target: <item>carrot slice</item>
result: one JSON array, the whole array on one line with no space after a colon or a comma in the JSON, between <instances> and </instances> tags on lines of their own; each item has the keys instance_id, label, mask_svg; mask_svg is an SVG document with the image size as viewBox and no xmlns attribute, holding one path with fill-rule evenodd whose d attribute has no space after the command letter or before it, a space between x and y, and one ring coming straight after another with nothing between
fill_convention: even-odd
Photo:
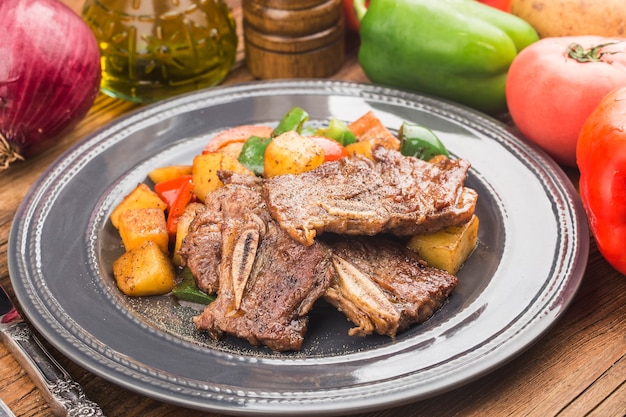
<instances>
[{"instance_id":1,"label":"carrot slice","mask_svg":"<svg viewBox=\"0 0 626 417\"><path fill-rule=\"evenodd\" d=\"M352 131L359 142L364 141L373 141L389 149L399 150L400 142L398 138L389 131L372 111L370 111L348 125L349 129Z\"/></svg>"}]
</instances>

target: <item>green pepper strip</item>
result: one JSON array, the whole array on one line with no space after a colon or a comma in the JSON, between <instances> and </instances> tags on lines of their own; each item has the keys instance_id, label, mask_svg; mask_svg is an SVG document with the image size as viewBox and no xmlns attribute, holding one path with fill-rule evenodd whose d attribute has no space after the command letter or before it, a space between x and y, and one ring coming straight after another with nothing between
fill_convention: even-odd
<instances>
[{"instance_id":1,"label":"green pepper strip","mask_svg":"<svg viewBox=\"0 0 626 417\"><path fill-rule=\"evenodd\" d=\"M238 160L239 162L252 171L258 176L262 176L264 169L264 156L266 148L272 139L270 138L265 138L257 136L252 136L246 140L241 150Z\"/></svg>"},{"instance_id":2,"label":"green pepper strip","mask_svg":"<svg viewBox=\"0 0 626 417\"><path fill-rule=\"evenodd\" d=\"M297 133L301 133L304 123L309 119L309 115L306 111L299 107L293 107L290 111L285 114L276 127L273 131L271 136L276 137L286 132L291 131L296 131Z\"/></svg>"},{"instance_id":3,"label":"green pepper strip","mask_svg":"<svg viewBox=\"0 0 626 417\"><path fill-rule=\"evenodd\" d=\"M435 156L440 155L449 156L447 149L435 134L429 129L421 125L405 122L404 121L399 131L399 137L401 142L400 147L400 152L406 156L412 156L427 161Z\"/></svg>"},{"instance_id":4,"label":"green pepper strip","mask_svg":"<svg viewBox=\"0 0 626 417\"><path fill-rule=\"evenodd\" d=\"M184 268L181 273L182 281L175 285L172 291L172 293L177 299L201 304L209 304L214 301L216 297L213 295L208 294L198 288L194 278L189 268Z\"/></svg>"},{"instance_id":5,"label":"green pepper strip","mask_svg":"<svg viewBox=\"0 0 626 417\"><path fill-rule=\"evenodd\" d=\"M349 144L354 143L357 141L355 136L353 132L349 129L346 123L340 120L332 118L334 119L331 119L327 128L319 128L315 134L315 135L319 136L323 136L334 140L345 146Z\"/></svg>"}]
</instances>

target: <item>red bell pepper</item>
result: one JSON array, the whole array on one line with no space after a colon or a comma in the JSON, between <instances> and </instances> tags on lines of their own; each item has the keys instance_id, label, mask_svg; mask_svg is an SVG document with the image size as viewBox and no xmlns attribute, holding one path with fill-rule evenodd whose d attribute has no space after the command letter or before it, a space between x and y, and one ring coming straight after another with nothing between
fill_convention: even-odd
<instances>
[{"instance_id":1,"label":"red bell pepper","mask_svg":"<svg viewBox=\"0 0 626 417\"><path fill-rule=\"evenodd\" d=\"M187 205L194 200L192 177L191 175L186 175L156 184L154 188L159 197L167 204L167 230L171 241L175 238L178 220L183 213Z\"/></svg>"},{"instance_id":2,"label":"red bell pepper","mask_svg":"<svg viewBox=\"0 0 626 417\"><path fill-rule=\"evenodd\" d=\"M180 193L180 190L184 183L189 182L193 179L191 175L183 175L178 177L155 184L154 190L161 199L165 202L167 206L167 210L171 210L171 208L174 204Z\"/></svg>"},{"instance_id":3,"label":"red bell pepper","mask_svg":"<svg viewBox=\"0 0 626 417\"><path fill-rule=\"evenodd\" d=\"M509 0L479 0L480 2L501 10L507 12L511 11L510 10L510 5L511 1Z\"/></svg>"},{"instance_id":4,"label":"red bell pepper","mask_svg":"<svg viewBox=\"0 0 626 417\"><path fill-rule=\"evenodd\" d=\"M621 273L626 275L626 252L624 244L626 243L626 86L614 90L604 97L587 118L580 132L576 150L577 162L580 172L579 188L582 202L589 220L591 230L595 238L598 249L608 263Z\"/></svg>"}]
</instances>

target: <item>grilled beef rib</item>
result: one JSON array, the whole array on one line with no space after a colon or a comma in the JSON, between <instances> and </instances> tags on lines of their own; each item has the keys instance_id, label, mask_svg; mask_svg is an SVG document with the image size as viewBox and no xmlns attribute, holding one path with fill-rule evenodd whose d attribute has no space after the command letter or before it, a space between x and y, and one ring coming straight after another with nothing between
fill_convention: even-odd
<instances>
[{"instance_id":1,"label":"grilled beef rib","mask_svg":"<svg viewBox=\"0 0 626 417\"><path fill-rule=\"evenodd\" d=\"M261 195L260 180L253 181L250 177L222 173L225 186L207 196L207 210L193 221L183 245L182 255L197 265L203 256L209 257L212 270L200 271L207 276L212 276L217 286L217 297L194 321L198 330L205 330L217 340L227 334L248 340L252 345L265 345L276 351L297 350L301 348L308 324L308 313L316 300L322 296L330 284L332 269L329 249L321 244L304 246L294 240L271 218ZM218 236L221 243L219 250L219 264L214 262L216 242Z\"/></svg>"},{"instance_id":2,"label":"grilled beef rib","mask_svg":"<svg viewBox=\"0 0 626 417\"><path fill-rule=\"evenodd\" d=\"M368 335L374 333L395 337L397 333L412 325L426 321L445 303L458 281L456 277L444 271L427 266L415 253L394 239L382 237L335 238L327 242L333 251L333 262L336 272L330 287L325 294L325 299L345 314L356 326L349 331L350 335Z\"/></svg>"},{"instance_id":3,"label":"grilled beef rib","mask_svg":"<svg viewBox=\"0 0 626 417\"><path fill-rule=\"evenodd\" d=\"M396 151L378 147L373 150L374 161L357 156L327 163L307 173L263 179L226 172L218 173L225 186L207 195L204 208L191 224L180 253L202 289L218 296L194 321L198 330L205 330L216 340L228 334L248 340L252 345L265 345L276 351L301 350L308 323L308 313L317 299L322 297L343 312L356 326L349 331L350 335L366 335L374 333L395 337L398 332L430 318L446 301L457 282L456 277L438 269L430 268L396 238L380 233L406 236L467 222L473 214L477 198L476 192L464 186L469 164L466 160L443 158L434 163L403 156Z\"/></svg>"},{"instance_id":4,"label":"grilled beef rib","mask_svg":"<svg viewBox=\"0 0 626 417\"><path fill-rule=\"evenodd\" d=\"M434 164L410 157L406 157L393 150L378 147L373 150L374 161L357 156L326 163L313 170L297 175L284 175L266 179L263 184L264 195L273 218L293 237L305 245L312 244L316 235L326 232L356 235L375 235L381 233L391 233L398 236L406 236L438 230L449 225L458 225L467 222L474 212L477 196L474 190L463 187L470 164L465 160L443 158Z\"/></svg>"}]
</instances>

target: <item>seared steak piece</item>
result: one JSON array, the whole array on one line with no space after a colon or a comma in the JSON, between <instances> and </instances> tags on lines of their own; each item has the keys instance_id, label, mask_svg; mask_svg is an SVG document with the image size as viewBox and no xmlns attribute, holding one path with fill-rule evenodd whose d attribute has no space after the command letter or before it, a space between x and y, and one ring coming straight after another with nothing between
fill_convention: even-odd
<instances>
[{"instance_id":1,"label":"seared steak piece","mask_svg":"<svg viewBox=\"0 0 626 417\"><path fill-rule=\"evenodd\" d=\"M293 239L271 218L263 199L259 182L233 174L231 179L222 178L226 185L208 197L207 210L195 220L187 238L184 253L188 260L208 256L213 264L214 251L216 236L220 234L219 263L216 269L214 264L211 273L217 275L217 297L194 321L198 330L206 330L212 337L217 339L229 334L248 340L252 345L265 345L276 351L300 350L308 324L308 313L316 300L322 296L330 284L332 269L329 249L321 244L304 246ZM219 233L215 231L215 222L220 222ZM205 239L201 235L207 231L211 236ZM203 242L211 242L203 246Z\"/></svg>"},{"instance_id":2,"label":"seared steak piece","mask_svg":"<svg viewBox=\"0 0 626 417\"><path fill-rule=\"evenodd\" d=\"M204 209L198 212L194 220L189 226L188 233L180 249L181 257L186 266L190 268L199 288L208 293L216 293L219 287L219 267L222 257L222 227L226 220L240 218L246 214L258 212L268 218L264 203L260 194L260 179L252 176L235 175L232 181L230 172L223 172L222 181L232 182L228 188L222 187L211 193L205 202ZM257 192L249 192L256 187Z\"/></svg>"},{"instance_id":3,"label":"seared steak piece","mask_svg":"<svg viewBox=\"0 0 626 417\"><path fill-rule=\"evenodd\" d=\"M324 298L347 316L357 326L349 330L350 335L368 335L374 333L393 337L399 332L414 324L426 321L447 301L449 295L457 284L457 278L447 272L427 266L416 254L397 241L380 236L381 237L341 238L327 241L333 251L333 264L337 272L330 287L326 292Z\"/></svg>"},{"instance_id":4,"label":"seared steak piece","mask_svg":"<svg viewBox=\"0 0 626 417\"><path fill-rule=\"evenodd\" d=\"M378 147L373 150L374 161L357 156L323 164L314 170L298 175L282 175L265 180L263 184L264 194L273 218L293 237L305 245L311 245L316 235L325 232L358 235L373 235L385 232L400 236L405 236L437 230L450 225L458 225L467 222L474 212L477 196L474 190L463 187L470 164L467 160L442 158L434 164L411 157L405 157L396 151Z\"/></svg>"}]
</instances>

